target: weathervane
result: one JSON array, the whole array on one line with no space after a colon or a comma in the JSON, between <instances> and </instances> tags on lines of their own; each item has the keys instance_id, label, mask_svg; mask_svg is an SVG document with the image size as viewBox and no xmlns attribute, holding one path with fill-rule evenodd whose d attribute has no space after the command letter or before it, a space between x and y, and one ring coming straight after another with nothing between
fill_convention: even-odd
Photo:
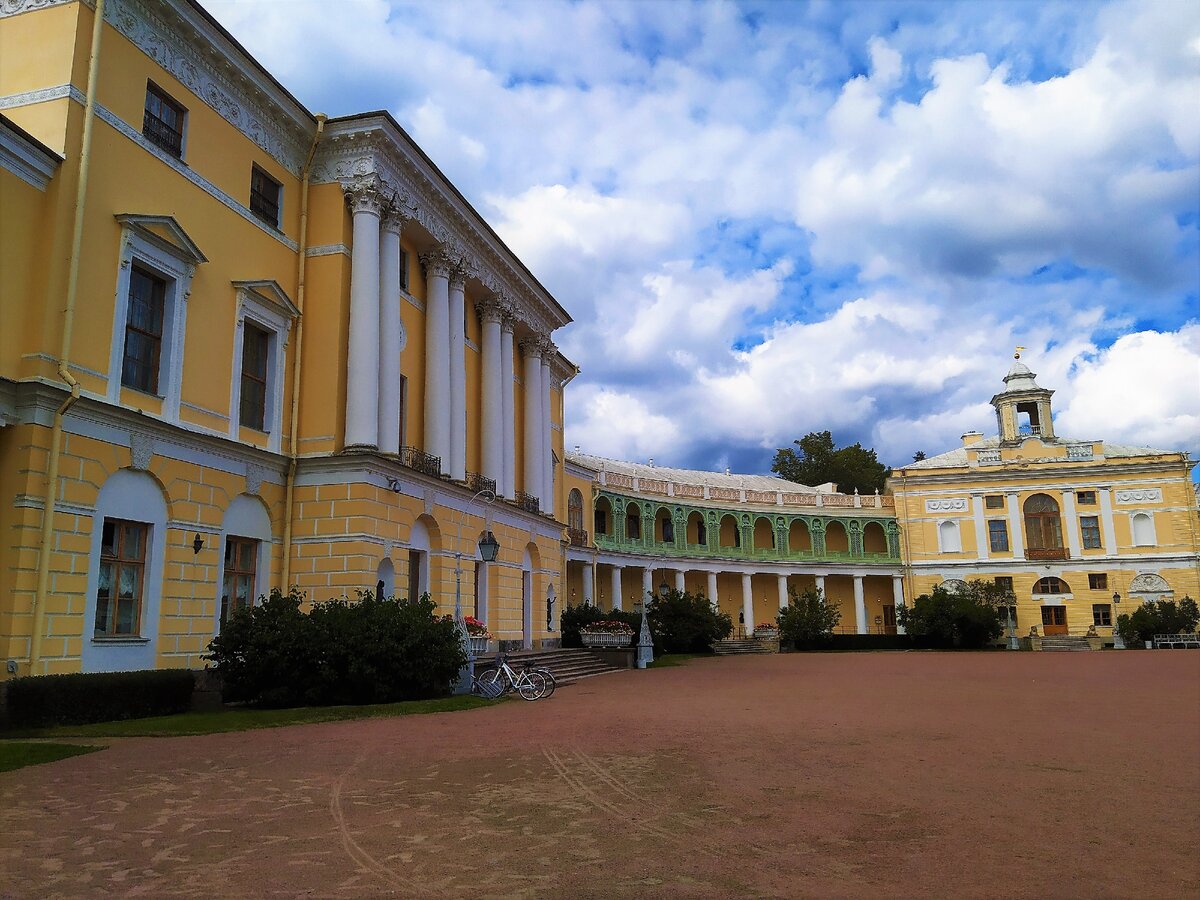
<instances>
[{"instance_id":1,"label":"weathervane","mask_svg":"<svg viewBox=\"0 0 1200 900\"><path fill-rule=\"evenodd\" d=\"M1015 349L1014 355L1014 359L1020 360L1021 351L1027 349L1023 346L1020 346L1018 345Z\"/></svg>"}]
</instances>

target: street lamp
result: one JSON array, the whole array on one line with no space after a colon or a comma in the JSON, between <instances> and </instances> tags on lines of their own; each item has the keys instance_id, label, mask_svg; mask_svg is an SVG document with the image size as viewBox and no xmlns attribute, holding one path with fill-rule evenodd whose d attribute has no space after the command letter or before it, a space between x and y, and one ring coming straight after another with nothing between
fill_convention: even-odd
<instances>
[{"instance_id":1,"label":"street lamp","mask_svg":"<svg viewBox=\"0 0 1200 900\"><path fill-rule=\"evenodd\" d=\"M1114 650L1126 649L1123 638L1119 631L1117 626L1118 616L1118 607L1121 600L1121 596L1119 592L1114 592L1112 599L1113 600L1112 621L1112 630L1114 641Z\"/></svg>"},{"instance_id":2,"label":"street lamp","mask_svg":"<svg viewBox=\"0 0 1200 900\"><path fill-rule=\"evenodd\" d=\"M465 652L466 664L460 669L454 692L458 694L471 694L474 674L475 656L462 611L461 597L462 551L462 530L467 512L475 502L486 495L485 503L490 504L497 499L493 491L485 489L476 493L468 502L465 509L460 513L455 548L455 575L456 581L454 618L460 644ZM499 549L499 543L491 531L487 530L478 543L478 550L483 561L492 562L496 559Z\"/></svg>"},{"instance_id":3,"label":"street lamp","mask_svg":"<svg viewBox=\"0 0 1200 900\"><path fill-rule=\"evenodd\" d=\"M660 583L658 590L661 597L666 597L670 589L668 583L664 581L665 582Z\"/></svg>"}]
</instances>

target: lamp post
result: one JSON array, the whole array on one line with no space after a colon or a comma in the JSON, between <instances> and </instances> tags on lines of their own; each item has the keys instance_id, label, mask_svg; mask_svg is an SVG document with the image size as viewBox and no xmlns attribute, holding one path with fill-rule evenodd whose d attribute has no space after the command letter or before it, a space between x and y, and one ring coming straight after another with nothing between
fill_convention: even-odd
<instances>
[{"instance_id":1,"label":"lamp post","mask_svg":"<svg viewBox=\"0 0 1200 900\"><path fill-rule=\"evenodd\" d=\"M1006 598L1006 618L1010 650L1020 650L1020 643L1017 635L1016 610L1016 599L1014 594L1008 594Z\"/></svg>"},{"instance_id":2,"label":"lamp post","mask_svg":"<svg viewBox=\"0 0 1200 900\"><path fill-rule=\"evenodd\" d=\"M455 575L456 581L454 618L460 644L464 650L466 658L466 664L460 669L454 692L456 694L469 694L472 689L475 661L475 656L462 610L461 593L462 530L467 512L475 502L486 495L485 503L492 504L496 498L492 491L485 489L478 492L468 501L467 508L460 513L457 529L455 552ZM499 543L491 531L487 530L477 543L482 561L490 563L496 559L499 548Z\"/></svg>"},{"instance_id":3,"label":"lamp post","mask_svg":"<svg viewBox=\"0 0 1200 900\"><path fill-rule=\"evenodd\" d=\"M1117 624L1118 618L1118 607L1121 600L1121 596L1119 592L1114 592L1112 599L1113 600L1112 621L1112 630L1115 650L1126 649L1124 642L1123 637L1118 630Z\"/></svg>"},{"instance_id":4,"label":"lamp post","mask_svg":"<svg viewBox=\"0 0 1200 900\"><path fill-rule=\"evenodd\" d=\"M644 669L654 660L653 643L647 616L647 609L648 601L651 595L647 593L641 598L641 619L639 633L637 657L637 668ZM669 588L665 582L659 585L660 596L665 596Z\"/></svg>"}]
</instances>

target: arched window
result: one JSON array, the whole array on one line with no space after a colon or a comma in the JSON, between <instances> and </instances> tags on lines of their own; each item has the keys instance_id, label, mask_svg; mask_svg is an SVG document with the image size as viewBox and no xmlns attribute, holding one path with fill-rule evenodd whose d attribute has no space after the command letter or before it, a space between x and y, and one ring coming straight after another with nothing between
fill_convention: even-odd
<instances>
[{"instance_id":1,"label":"arched window","mask_svg":"<svg viewBox=\"0 0 1200 900\"><path fill-rule=\"evenodd\" d=\"M826 524L825 535L825 542L826 550L830 552L849 552L849 547L848 536L845 527L841 522L835 521L830 521Z\"/></svg>"},{"instance_id":2,"label":"arched window","mask_svg":"<svg viewBox=\"0 0 1200 900\"><path fill-rule=\"evenodd\" d=\"M754 549L775 549L775 538L773 525L770 519L765 517L760 517L755 520L754 529Z\"/></svg>"},{"instance_id":3,"label":"arched window","mask_svg":"<svg viewBox=\"0 0 1200 900\"><path fill-rule=\"evenodd\" d=\"M1040 493L1030 496L1025 502L1023 508L1028 549L1032 551L1059 551L1063 549L1062 529L1058 503L1049 495Z\"/></svg>"},{"instance_id":4,"label":"arched window","mask_svg":"<svg viewBox=\"0 0 1200 900\"><path fill-rule=\"evenodd\" d=\"M811 551L812 547L812 542L811 535L806 522L801 519L794 519L789 529L788 540L788 546L790 551Z\"/></svg>"},{"instance_id":5,"label":"arched window","mask_svg":"<svg viewBox=\"0 0 1200 900\"><path fill-rule=\"evenodd\" d=\"M694 512L689 515L687 525L687 543L695 545L703 546L707 544L707 536L706 525L703 515L697 512Z\"/></svg>"},{"instance_id":6,"label":"arched window","mask_svg":"<svg viewBox=\"0 0 1200 900\"><path fill-rule=\"evenodd\" d=\"M725 548L737 548L741 546L740 531L736 518L731 515L726 515L721 520L719 534L719 546Z\"/></svg>"},{"instance_id":7,"label":"arched window","mask_svg":"<svg viewBox=\"0 0 1200 900\"><path fill-rule=\"evenodd\" d=\"M583 530L583 498L581 492L577 489L572 489L568 498L568 525L570 529Z\"/></svg>"},{"instance_id":8,"label":"arched window","mask_svg":"<svg viewBox=\"0 0 1200 900\"><path fill-rule=\"evenodd\" d=\"M938 524L938 531L939 551L945 553L952 553L961 552L960 530L957 522L946 520Z\"/></svg>"},{"instance_id":9,"label":"arched window","mask_svg":"<svg viewBox=\"0 0 1200 900\"><path fill-rule=\"evenodd\" d=\"M609 534L609 523L612 512L611 505L607 498L602 497L595 503L594 518L595 533L599 535L605 535Z\"/></svg>"},{"instance_id":10,"label":"arched window","mask_svg":"<svg viewBox=\"0 0 1200 900\"><path fill-rule=\"evenodd\" d=\"M641 540L641 512L637 504L631 503L627 505L626 514L626 538L630 540Z\"/></svg>"},{"instance_id":11,"label":"arched window","mask_svg":"<svg viewBox=\"0 0 1200 900\"><path fill-rule=\"evenodd\" d=\"M1033 586L1032 593L1036 595L1051 595L1070 594L1071 591L1068 584L1060 578L1054 577L1045 577L1038 580Z\"/></svg>"},{"instance_id":12,"label":"arched window","mask_svg":"<svg viewBox=\"0 0 1200 900\"><path fill-rule=\"evenodd\" d=\"M1134 546L1154 546L1156 542L1154 523L1152 517L1146 513L1136 513L1131 518L1131 527Z\"/></svg>"}]
</instances>

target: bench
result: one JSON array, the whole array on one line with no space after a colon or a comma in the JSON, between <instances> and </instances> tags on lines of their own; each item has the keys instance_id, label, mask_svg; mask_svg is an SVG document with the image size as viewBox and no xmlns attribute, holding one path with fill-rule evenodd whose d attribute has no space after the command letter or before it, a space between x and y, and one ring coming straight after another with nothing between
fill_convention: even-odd
<instances>
[{"instance_id":1,"label":"bench","mask_svg":"<svg viewBox=\"0 0 1200 900\"><path fill-rule=\"evenodd\" d=\"M1171 649L1186 648L1200 648L1200 634L1193 633L1189 634L1158 634L1154 636L1153 641L1155 649L1167 648Z\"/></svg>"}]
</instances>

